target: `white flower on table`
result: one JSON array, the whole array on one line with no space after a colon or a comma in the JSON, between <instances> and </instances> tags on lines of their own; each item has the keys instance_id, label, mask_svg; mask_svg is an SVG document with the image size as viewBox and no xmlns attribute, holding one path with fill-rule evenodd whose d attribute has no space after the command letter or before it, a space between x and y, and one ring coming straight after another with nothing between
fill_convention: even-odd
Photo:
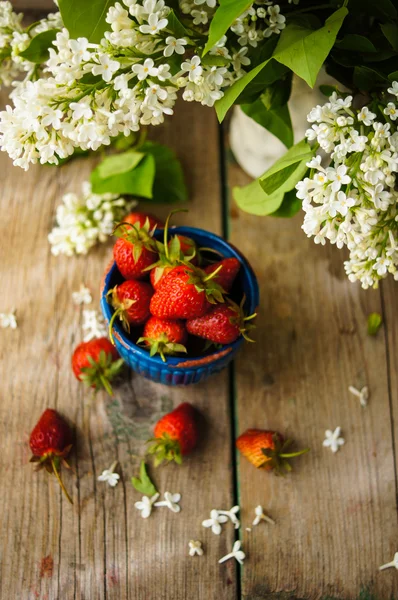
<instances>
[{"instance_id":1,"label":"white flower on table","mask_svg":"<svg viewBox=\"0 0 398 600\"><path fill-rule=\"evenodd\" d=\"M326 438L323 442L323 447L330 447L333 453L337 452L340 446L344 445L345 441L344 438L340 437L341 429L339 425L334 431L326 430L325 433Z\"/></svg>"},{"instance_id":2,"label":"white flower on table","mask_svg":"<svg viewBox=\"0 0 398 600\"><path fill-rule=\"evenodd\" d=\"M100 476L98 477L98 481L105 482L107 482L111 487L115 487L118 483L120 478L119 474L114 472L117 465L117 461L115 461L111 466L109 469L104 470Z\"/></svg>"},{"instance_id":3,"label":"white flower on table","mask_svg":"<svg viewBox=\"0 0 398 600\"><path fill-rule=\"evenodd\" d=\"M168 36L165 41L166 45L163 51L164 57L170 57L174 53L181 55L185 53L185 46L187 42L184 38L180 38L176 39L176 38L172 36Z\"/></svg>"},{"instance_id":4,"label":"white flower on table","mask_svg":"<svg viewBox=\"0 0 398 600\"><path fill-rule=\"evenodd\" d=\"M192 556L199 555L197 556L202 556L204 552L202 547L202 543L199 541L190 540L189 543L189 555Z\"/></svg>"},{"instance_id":5,"label":"white flower on table","mask_svg":"<svg viewBox=\"0 0 398 600\"><path fill-rule=\"evenodd\" d=\"M271 524L275 525L275 521L267 515L265 514L261 505L258 505L255 509L255 519L254 519L252 524L253 526L257 526L261 521L265 521Z\"/></svg>"},{"instance_id":6,"label":"white flower on table","mask_svg":"<svg viewBox=\"0 0 398 600\"><path fill-rule=\"evenodd\" d=\"M233 547L232 552L226 555L219 560L219 563L222 563L232 558L234 558L242 565L245 558L245 554L241 549L241 542L238 540L234 543Z\"/></svg>"},{"instance_id":7,"label":"white flower on table","mask_svg":"<svg viewBox=\"0 0 398 600\"><path fill-rule=\"evenodd\" d=\"M362 387L362 388L363 389L359 390L353 386L349 386L348 390L354 395L359 398L359 399L361 406L365 407L369 398L369 390L367 386Z\"/></svg>"},{"instance_id":8,"label":"white flower on table","mask_svg":"<svg viewBox=\"0 0 398 600\"><path fill-rule=\"evenodd\" d=\"M221 524L228 522L228 516L220 514L218 510L214 509L210 513L210 518L203 521L202 526L209 528L211 527L213 533L219 536L222 530Z\"/></svg>"},{"instance_id":9,"label":"white flower on table","mask_svg":"<svg viewBox=\"0 0 398 600\"><path fill-rule=\"evenodd\" d=\"M181 495L178 493L173 494L166 491L164 494L164 500L155 503L155 507L165 507L169 508L172 512L176 513L180 512L181 508L178 503L181 499Z\"/></svg>"},{"instance_id":10,"label":"white flower on table","mask_svg":"<svg viewBox=\"0 0 398 600\"><path fill-rule=\"evenodd\" d=\"M135 508L141 511L141 517L143 518L147 518L151 515L152 509L152 507L158 498L159 497L159 493L155 493L150 499L148 496L143 496L141 501L138 501L134 503Z\"/></svg>"},{"instance_id":11,"label":"white flower on table","mask_svg":"<svg viewBox=\"0 0 398 600\"><path fill-rule=\"evenodd\" d=\"M394 567L394 568L398 570L398 552L396 552L392 561L383 565L379 567L379 570L383 570Z\"/></svg>"},{"instance_id":12,"label":"white flower on table","mask_svg":"<svg viewBox=\"0 0 398 600\"><path fill-rule=\"evenodd\" d=\"M72 299L74 304L77 305L85 304L89 304L92 302L92 298L90 290L82 283L80 286L79 290L72 293Z\"/></svg>"},{"instance_id":13,"label":"white flower on table","mask_svg":"<svg viewBox=\"0 0 398 600\"><path fill-rule=\"evenodd\" d=\"M97 310L83 310L83 321L82 328L84 332L83 340L86 342L96 338L103 337L107 335L107 330L104 319Z\"/></svg>"},{"instance_id":14,"label":"white flower on table","mask_svg":"<svg viewBox=\"0 0 398 600\"><path fill-rule=\"evenodd\" d=\"M17 322L15 312L15 310L11 311L13 312L7 313L0 313L0 327L3 328L7 328L16 329L17 327Z\"/></svg>"},{"instance_id":15,"label":"white flower on table","mask_svg":"<svg viewBox=\"0 0 398 600\"><path fill-rule=\"evenodd\" d=\"M240 522L236 515L237 515L238 511L239 513L240 507L237 505L233 507L228 511L220 510L216 511L221 515L226 515L231 521L234 525L237 530L240 526Z\"/></svg>"}]
</instances>

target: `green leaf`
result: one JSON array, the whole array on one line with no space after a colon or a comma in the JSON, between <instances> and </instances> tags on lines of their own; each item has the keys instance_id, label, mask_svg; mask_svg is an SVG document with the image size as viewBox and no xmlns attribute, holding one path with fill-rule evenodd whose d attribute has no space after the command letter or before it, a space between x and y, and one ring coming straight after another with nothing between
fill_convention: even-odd
<instances>
[{"instance_id":1,"label":"green leaf","mask_svg":"<svg viewBox=\"0 0 398 600\"><path fill-rule=\"evenodd\" d=\"M261 99L263 103L268 110L274 109L282 106L286 104L290 98L292 82L292 73L290 72L288 76L281 80L277 81L271 85L267 86L267 87L261 95Z\"/></svg>"},{"instance_id":2,"label":"green leaf","mask_svg":"<svg viewBox=\"0 0 398 600\"><path fill-rule=\"evenodd\" d=\"M391 72L388 76L389 81L397 81L398 79L398 71Z\"/></svg>"},{"instance_id":3,"label":"green leaf","mask_svg":"<svg viewBox=\"0 0 398 600\"><path fill-rule=\"evenodd\" d=\"M290 191L301 178L307 169L306 164L314 155L314 151L304 139L300 142L291 148L269 169L260 178L260 183L265 192L270 195L277 191Z\"/></svg>"},{"instance_id":4,"label":"green leaf","mask_svg":"<svg viewBox=\"0 0 398 600\"><path fill-rule=\"evenodd\" d=\"M214 66L223 66L227 65L231 62L230 61L222 56L214 55L209 55L209 54L204 57L201 61L203 65Z\"/></svg>"},{"instance_id":5,"label":"green leaf","mask_svg":"<svg viewBox=\"0 0 398 600\"><path fill-rule=\"evenodd\" d=\"M340 49L349 50L359 52L368 52L372 53L377 52L377 49L369 39L361 35L355 34L346 34L342 39L337 41L335 45Z\"/></svg>"},{"instance_id":6,"label":"green leaf","mask_svg":"<svg viewBox=\"0 0 398 600\"><path fill-rule=\"evenodd\" d=\"M167 16L168 21L167 30L171 31L176 38L181 38L190 34L189 30L183 25L176 15L174 10L172 9Z\"/></svg>"},{"instance_id":7,"label":"green leaf","mask_svg":"<svg viewBox=\"0 0 398 600\"><path fill-rule=\"evenodd\" d=\"M356 87L363 91L368 91L372 89L376 86L385 83L386 79L381 73L375 70L365 66L355 66L354 71L353 80Z\"/></svg>"},{"instance_id":8,"label":"green leaf","mask_svg":"<svg viewBox=\"0 0 398 600\"><path fill-rule=\"evenodd\" d=\"M105 158L96 168L96 170L100 179L106 179L116 175L121 174L134 169L145 156L142 152L129 151L122 154L113 155Z\"/></svg>"},{"instance_id":9,"label":"green leaf","mask_svg":"<svg viewBox=\"0 0 398 600\"><path fill-rule=\"evenodd\" d=\"M185 182L183 170L180 162L174 152L168 147L158 143L152 142L147 142L142 146L141 150L153 157L156 171L153 186L153 201L161 203L174 203L187 201L188 194Z\"/></svg>"},{"instance_id":10,"label":"green leaf","mask_svg":"<svg viewBox=\"0 0 398 600\"><path fill-rule=\"evenodd\" d=\"M382 324L382 316L378 313L372 313L368 316L367 325L367 329L368 335L372 336L376 335Z\"/></svg>"},{"instance_id":11,"label":"green leaf","mask_svg":"<svg viewBox=\"0 0 398 600\"><path fill-rule=\"evenodd\" d=\"M265 194L265 193L257 179L246 186L233 188L233 196L238 206L244 211L254 215L263 216L274 213L280 206L283 200L284 193L277 193L270 195Z\"/></svg>"},{"instance_id":12,"label":"green leaf","mask_svg":"<svg viewBox=\"0 0 398 600\"><path fill-rule=\"evenodd\" d=\"M398 27L396 23L388 23L384 24L381 24L380 26L383 33L386 38L392 47L397 53L398 51Z\"/></svg>"},{"instance_id":13,"label":"green leaf","mask_svg":"<svg viewBox=\"0 0 398 600\"><path fill-rule=\"evenodd\" d=\"M139 478L133 477L131 479L132 484L135 489L145 495L151 497L157 493L157 489L151 480L147 472L147 467L145 461L141 461L140 468L140 474Z\"/></svg>"},{"instance_id":14,"label":"green leaf","mask_svg":"<svg viewBox=\"0 0 398 600\"><path fill-rule=\"evenodd\" d=\"M151 199L153 196L153 190L155 175L155 161L153 155L147 154L139 161L137 165L130 170L114 174L106 178L101 178L98 167L93 170L90 177L92 185L93 192L100 194L106 193L125 194Z\"/></svg>"},{"instance_id":15,"label":"green leaf","mask_svg":"<svg viewBox=\"0 0 398 600\"><path fill-rule=\"evenodd\" d=\"M282 32L273 56L277 60L286 66L307 82L310 87L314 87L318 73L334 44L338 33L345 18L348 13L347 8L342 7L330 16L326 21L323 27L315 31L297 25L293 23L287 26Z\"/></svg>"},{"instance_id":16,"label":"green leaf","mask_svg":"<svg viewBox=\"0 0 398 600\"><path fill-rule=\"evenodd\" d=\"M251 6L252 2L245 0L220 0L219 3L220 4L212 18L209 31L208 40L203 51L203 56L218 42L227 31L236 19L246 10Z\"/></svg>"},{"instance_id":17,"label":"green leaf","mask_svg":"<svg viewBox=\"0 0 398 600\"><path fill-rule=\"evenodd\" d=\"M394 4L391 0L350 0L349 6L350 8L350 12L358 12L363 15L364 14L381 18L388 18L393 20L397 18L397 11Z\"/></svg>"},{"instance_id":18,"label":"green leaf","mask_svg":"<svg viewBox=\"0 0 398 600\"><path fill-rule=\"evenodd\" d=\"M283 200L280 206L272 215L274 217L286 218L293 217L302 208L302 202L299 198L298 200L295 188L284 194Z\"/></svg>"},{"instance_id":19,"label":"green leaf","mask_svg":"<svg viewBox=\"0 0 398 600\"><path fill-rule=\"evenodd\" d=\"M85 37L92 43L100 43L103 37L105 31L110 29L110 25L105 21L109 8L115 4L115 0L59 0L59 9L65 26L69 32L71 38Z\"/></svg>"},{"instance_id":20,"label":"green leaf","mask_svg":"<svg viewBox=\"0 0 398 600\"><path fill-rule=\"evenodd\" d=\"M36 35L31 41L28 47L23 51L19 53L19 57L20 56L31 62L40 64L45 62L49 56L49 49L54 41L59 30L53 29L51 30L44 31Z\"/></svg>"},{"instance_id":21,"label":"green leaf","mask_svg":"<svg viewBox=\"0 0 398 600\"><path fill-rule=\"evenodd\" d=\"M319 89L324 96L329 97L335 92L338 93L338 88L337 86L327 85L321 85L320 84Z\"/></svg>"},{"instance_id":22,"label":"green leaf","mask_svg":"<svg viewBox=\"0 0 398 600\"><path fill-rule=\"evenodd\" d=\"M285 75L288 71L287 67L271 59L265 67L261 71L245 88L236 100L236 104L246 104L254 102L266 91L268 87L274 84L281 83Z\"/></svg>"},{"instance_id":23,"label":"green leaf","mask_svg":"<svg viewBox=\"0 0 398 600\"><path fill-rule=\"evenodd\" d=\"M241 109L250 117L259 124L266 129L276 137L288 148L292 146L294 140L292 127L289 110L287 104L283 106L268 110L267 110L262 98L251 104L245 105L241 105Z\"/></svg>"}]
</instances>

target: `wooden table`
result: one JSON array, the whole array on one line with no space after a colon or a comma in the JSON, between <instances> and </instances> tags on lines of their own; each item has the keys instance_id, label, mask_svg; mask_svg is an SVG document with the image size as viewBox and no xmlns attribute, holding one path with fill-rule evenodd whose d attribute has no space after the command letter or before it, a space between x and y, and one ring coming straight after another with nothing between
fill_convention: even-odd
<instances>
[{"instance_id":1,"label":"wooden table","mask_svg":"<svg viewBox=\"0 0 398 600\"><path fill-rule=\"evenodd\" d=\"M2 285L0 311L17 310L18 330L1 330L1 458L3 479L0 497L1 566L0 595L3 600L232 600L389 599L398 597L398 573L394 568L380 573L377 567L391 560L397 549L397 485L398 353L397 284L389 279L378 290L365 292L345 279L342 253L332 246L318 247L300 231L302 214L291 220L260 218L238 212L231 198L231 187L249 181L233 160L212 111L195 104L180 103L175 116L150 134L173 147L183 162L190 190L189 215L178 215L178 222L197 225L228 237L249 258L260 280L261 297L255 345L246 345L233 366L206 383L183 389L163 387L131 373L111 400L100 393L88 412L89 393L74 379L70 366L70 354L82 337L81 310L73 305L71 295L84 281L93 291L98 305L100 277L110 257L112 241L79 258L52 257L47 239L61 195L68 190L79 190L96 160L80 159L60 168L37 166L24 173L1 154L1 251ZM140 497L131 484L153 424L161 414L187 399L200 409L207 422L205 438L199 450L180 467L172 465L152 473L160 490L182 493L181 514L159 509L145 521L133 506ZM72 508L62 496L54 478L34 473L29 461L28 435L44 408L55 407L76 425L76 450L71 459L77 474L63 473L75 503ZM312 452L298 460L293 473L284 479L255 469L235 453L234 439L248 427L275 428L294 437L300 447L309 445ZM231 550L236 533L230 523L219 537L200 525L212 508L228 509L237 503L241 504L241 536L247 557L242 569L233 560L219 566L218 559ZM335 455L322 446L325 430L341 426L347 444ZM97 481L97 477L117 459L122 480L115 489ZM367 315L375 310L383 315L384 325L376 337L366 335ZM346 388L368 384L372 396L364 409ZM277 521L275 526L263 523L249 531L258 503ZM206 555L192 558L188 555L188 540L202 539ZM153 209L164 218L168 206Z\"/></svg>"}]
</instances>

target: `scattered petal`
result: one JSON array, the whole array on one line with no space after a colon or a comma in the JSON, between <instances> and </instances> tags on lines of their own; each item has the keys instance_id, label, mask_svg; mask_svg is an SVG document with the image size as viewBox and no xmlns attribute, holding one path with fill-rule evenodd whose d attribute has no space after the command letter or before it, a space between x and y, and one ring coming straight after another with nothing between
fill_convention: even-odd
<instances>
[{"instance_id":1,"label":"scattered petal","mask_svg":"<svg viewBox=\"0 0 398 600\"><path fill-rule=\"evenodd\" d=\"M253 526L257 526L261 521L265 521L271 524L275 525L275 521L265 514L261 505L258 505L255 509L255 518L253 521Z\"/></svg>"},{"instance_id":2,"label":"scattered petal","mask_svg":"<svg viewBox=\"0 0 398 600\"><path fill-rule=\"evenodd\" d=\"M119 481L120 477L120 475L119 474L114 472L115 469L117 465L117 461L112 464L110 468L103 471L102 473L98 478L99 481L106 482L112 487L115 487Z\"/></svg>"},{"instance_id":3,"label":"scattered petal","mask_svg":"<svg viewBox=\"0 0 398 600\"><path fill-rule=\"evenodd\" d=\"M76 305L89 304L92 302L92 297L89 288L88 288L82 283L79 290L72 293L72 297L73 303Z\"/></svg>"},{"instance_id":4,"label":"scattered petal","mask_svg":"<svg viewBox=\"0 0 398 600\"><path fill-rule=\"evenodd\" d=\"M398 570L398 552L396 552L392 561L383 565L380 568L379 566L379 570L383 570L394 567L394 568Z\"/></svg>"},{"instance_id":5,"label":"scattered petal","mask_svg":"<svg viewBox=\"0 0 398 600\"><path fill-rule=\"evenodd\" d=\"M202 543L199 541L190 540L192 541L189 541L189 555L191 556L195 556L195 554L199 556L202 556L204 552L202 547Z\"/></svg>"},{"instance_id":6,"label":"scattered petal","mask_svg":"<svg viewBox=\"0 0 398 600\"><path fill-rule=\"evenodd\" d=\"M240 522L236 515L239 512L240 508L237 504L236 506L232 507L229 511L221 510L216 511L221 515L224 515L228 517L234 525L237 530L240 526Z\"/></svg>"},{"instance_id":7,"label":"scattered petal","mask_svg":"<svg viewBox=\"0 0 398 600\"><path fill-rule=\"evenodd\" d=\"M220 514L218 510L214 509L210 511L210 518L202 522L202 525L207 528L211 528L213 533L220 536L222 529L221 524L228 522L228 516Z\"/></svg>"},{"instance_id":8,"label":"scattered petal","mask_svg":"<svg viewBox=\"0 0 398 600\"><path fill-rule=\"evenodd\" d=\"M365 386L360 390L359 390L353 386L349 386L348 390L354 395L358 397L360 401L361 406L365 407L369 398L369 390L367 386Z\"/></svg>"},{"instance_id":9,"label":"scattered petal","mask_svg":"<svg viewBox=\"0 0 398 600\"><path fill-rule=\"evenodd\" d=\"M164 495L164 500L155 503L156 508L157 507L162 507L164 506L168 508L173 512L177 513L180 512L181 508L178 503L181 499L181 495L178 493L173 494L169 492L165 492Z\"/></svg>"},{"instance_id":10,"label":"scattered petal","mask_svg":"<svg viewBox=\"0 0 398 600\"><path fill-rule=\"evenodd\" d=\"M234 544L233 547L232 552L226 555L219 560L219 563L222 563L232 558L234 558L242 565L245 558L245 554L241 549L241 543L238 539Z\"/></svg>"},{"instance_id":11,"label":"scattered petal","mask_svg":"<svg viewBox=\"0 0 398 600\"><path fill-rule=\"evenodd\" d=\"M152 506L154 505L156 501L159 496L159 493L154 494L150 499L148 496L143 496L141 501L139 501L135 502L134 506L140 511L141 511L141 517L144 518L148 518L151 514L152 510Z\"/></svg>"},{"instance_id":12,"label":"scattered petal","mask_svg":"<svg viewBox=\"0 0 398 600\"><path fill-rule=\"evenodd\" d=\"M16 329L17 327L17 322L15 312L15 310L9 313L0 313L0 327L3 328L7 328Z\"/></svg>"},{"instance_id":13,"label":"scattered petal","mask_svg":"<svg viewBox=\"0 0 398 600\"><path fill-rule=\"evenodd\" d=\"M344 445L345 441L344 438L340 437L341 429L339 425L334 431L326 430L325 433L326 438L323 442L323 447L329 447L333 453L337 452L340 446Z\"/></svg>"},{"instance_id":14,"label":"scattered petal","mask_svg":"<svg viewBox=\"0 0 398 600\"><path fill-rule=\"evenodd\" d=\"M104 318L102 316L97 310L83 310L83 323L82 328L84 332L83 340L86 342L96 338L107 336L107 329Z\"/></svg>"}]
</instances>

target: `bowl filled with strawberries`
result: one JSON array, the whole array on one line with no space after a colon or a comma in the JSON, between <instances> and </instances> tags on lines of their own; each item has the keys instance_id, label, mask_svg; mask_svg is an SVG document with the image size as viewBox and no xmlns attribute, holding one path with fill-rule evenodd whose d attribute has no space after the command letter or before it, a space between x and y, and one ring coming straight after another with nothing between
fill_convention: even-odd
<instances>
[{"instance_id":1,"label":"bowl filled with strawberries","mask_svg":"<svg viewBox=\"0 0 398 600\"><path fill-rule=\"evenodd\" d=\"M110 338L122 358L133 370L154 381L169 385L186 385L200 382L227 366L245 340L252 341L249 337L259 300L259 291L256 277L246 258L234 247L218 235L195 227L169 227L169 217L164 225L151 215L132 213L114 230L117 240L113 250L114 259L105 271L101 293L101 308L109 327Z\"/></svg>"}]
</instances>

